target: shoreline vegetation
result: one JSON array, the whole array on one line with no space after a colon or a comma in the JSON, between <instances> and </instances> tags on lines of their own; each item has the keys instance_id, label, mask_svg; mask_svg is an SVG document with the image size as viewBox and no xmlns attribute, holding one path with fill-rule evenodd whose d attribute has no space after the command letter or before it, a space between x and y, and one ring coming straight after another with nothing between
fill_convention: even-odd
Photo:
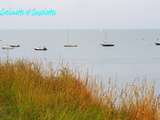
<instances>
[{"instance_id":1,"label":"shoreline vegetation","mask_svg":"<svg viewBox=\"0 0 160 120\"><path fill-rule=\"evenodd\" d=\"M14 61L0 62L0 120L160 120L160 96L156 95L154 86L151 85L144 81L144 84L140 84L126 85L126 87L122 89L118 89L110 83L104 92L96 83L89 84L87 76L84 80L66 67L63 67L59 70L55 71L51 69L44 73L42 67L38 63L25 60L18 60Z\"/></svg>"}]
</instances>

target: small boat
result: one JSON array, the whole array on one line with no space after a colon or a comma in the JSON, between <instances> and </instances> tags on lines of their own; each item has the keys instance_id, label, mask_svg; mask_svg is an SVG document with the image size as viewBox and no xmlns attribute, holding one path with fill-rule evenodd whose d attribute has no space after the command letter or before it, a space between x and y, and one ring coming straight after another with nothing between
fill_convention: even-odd
<instances>
[{"instance_id":1,"label":"small boat","mask_svg":"<svg viewBox=\"0 0 160 120\"><path fill-rule=\"evenodd\" d=\"M20 45L16 44L12 44L9 46L15 48L16 47L20 47Z\"/></svg>"},{"instance_id":2,"label":"small boat","mask_svg":"<svg viewBox=\"0 0 160 120\"><path fill-rule=\"evenodd\" d=\"M104 47L111 47L116 46L114 44L110 43L102 43L101 45Z\"/></svg>"},{"instance_id":3,"label":"small boat","mask_svg":"<svg viewBox=\"0 0 160 120\"><path fill-rule=\"evenodd\" d=\"M73 44L69 43L69 36L70 38L68 30L66 35L67 39L67 44L64 45L64 47L78 47L78 45L77 44Z\"/></svg>"},{"instance_id":4,"label":"small boat","mask_svg":"<svg viewBox=\"0 0 160 120\"><path fill-rule=\"evenodd\" d=\"M160 46L160 39L158 38L155 40L158 42L155 42L155 45Z\"/></svg>"},{"instance_id":5,"label":"small boat","mask_svg":"<svg viewBox=\"0 0 160 120\"><path fill-rule=\"evenodd\" d=\"M45 51L49 50L45 47L41 48L40 47L38 48L34 48L34 50L39 51Z\"/></svg>"},{"instance_id":6,"label":"small boat","mask_svg":"<svg viewBox=\"0 0 160 120\"><path fill-rule=\"evenodd\" d=\"M78 45L75 45L68 44L64 45L64 47L78 47Z\"/></svg>"},{"instance_id":7,"label":"small boat","mask_svg":"<svg viewBox=\"0 0 160 120\"><path fill-rule=\"evenodd\" d=\"M7 46L3 46L2 49L5 50L11 50L15 48L8 46Z\"/></svg>"},{"instance_id":8,"label":"small boat","mask_svg":"<svg viewBox=\"0 0 160 120\"><path fill-rule=\"evenodd\" d=\"M156 42L155 45L160 46L160 42Z\"/></svg>"},{"instance_id":9,"label":"small boat","mask_svg":"<svg viewBox=\"0 0 160 120\"><path fill-rule=\"evenodd\" d=\"M115 44L111 42L107 42L105 41L109 38L106 37L108 37L106 33L104 31L104 38L106 40L102 43L101 44L102 47L114 47L115 45Z\"/></svg>"}]
</instances>

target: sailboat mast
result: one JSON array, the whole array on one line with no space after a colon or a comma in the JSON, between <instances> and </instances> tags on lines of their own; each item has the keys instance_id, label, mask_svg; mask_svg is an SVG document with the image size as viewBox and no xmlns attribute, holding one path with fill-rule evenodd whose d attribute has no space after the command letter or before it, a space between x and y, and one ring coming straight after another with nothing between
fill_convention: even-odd
<instances>
[{"instance_id":1,"label":"sailboat mast","mask_svg":"<svg viewBox=\"0 0 160 120\"><path fill-rule=\"evenodd\" d=\"M67 44L69 44L69 31L67 29Z\"/></svg>"},{"instance_id":2,"label":"sailboat mast","mask_svg":"<svg viewBox=\"0 0 160 120\"><path fill-rule=\"evenodd\" d=\"M107 33L104 29L104 42L108 41L107 40L107 36L108 37Z\"/></svg>"}]
</instances>

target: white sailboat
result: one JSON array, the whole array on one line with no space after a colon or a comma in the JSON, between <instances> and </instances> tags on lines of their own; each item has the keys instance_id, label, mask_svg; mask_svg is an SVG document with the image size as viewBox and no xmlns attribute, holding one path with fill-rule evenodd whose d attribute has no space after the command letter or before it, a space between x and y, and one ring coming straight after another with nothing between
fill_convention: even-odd
<instances>
[{"instance_id":1,"label":"white sailboat","mask_svg":"<svg viewBox=\"0 0 160 120\"><path fill-rule=\"evenodd\" d=\"M5 51L6 51L6 56L8 62L9 59L9 51L14 49L15 48L8 46L10 45L4 45L6 46L2 46L1 49Z\"/></svg>"},{"instance_id":2,"label":"white sailboat","mask_svg":"<svg viewBox=\"0 0 160 120\"><path fill-rule=\"evenodd\" d=\"M158 37L157 40L155 43L155 45L160 46L160 39Z\"/></svg>"},{"instance_id":3,"label":"white sailboat","mask_svg":"<svg viewBox=\"0 0 160 120\"><path fill-rule=\"evenodd\" d=\"M20 47L20 45L18 44L10 44L10 47L17 48L15 47Z\"/></svg>"},{"instance_id":4,"label":"white sailboat","mask_svg":"<svg viewBox=\"0 0 160 120\"><path fill-rule=\"evenodd\" d=\"M39 51L47 51L48 49L48 48L44 46L45 47L38 47L34 48L34 50Z\"/></svg>"},{"instance_id":5,"label":"white sailboat","mask_svg":"<svg viewBox=\"0 0 160 120\"><path fill-rule=\"evenodd\" d=\"M7 46L2 46L1 48L4 50L10 50L15 48L8 46Z\"/></svg>"},{"instance_id":6,"label":"white sailboat","mask_svg":"<svg viewBox=\"0 0 160 120\"><path fill-rule=\"evenodd\" d=\"M106 41L108 36L107 37L107 33L103 31L104 35L105 42L104 40L102 44L101 42L101 46L104 47L114 47L116 45L114 43L110 42L108 42Z\"/></svg>"},{"instance_id":7,"label":"white sailboat","mask_svg":"<svg viewBox=\"0 0 160 120\"><path fill-rule=\"evenodd\" d=\"M70 35L69 37L69 31L67 31L67 36L66 34L67 40L67 44L64 45L64 47L78 47L78 45L76 44L71 44L69 43L69 39Z\"/></svg>"}]
</instances>

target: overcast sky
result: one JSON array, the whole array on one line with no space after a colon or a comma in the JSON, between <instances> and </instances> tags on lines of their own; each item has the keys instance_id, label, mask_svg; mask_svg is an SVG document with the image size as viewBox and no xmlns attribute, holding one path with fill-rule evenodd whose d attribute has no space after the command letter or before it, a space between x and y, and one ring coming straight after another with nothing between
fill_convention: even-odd
<instances>
[{"instance_id":1,"label":"overcast sky","mask_svg":"<svg viewBox=\"0 0 160 120\"><path fill-rule=\"evenodd\" d=\"M11 1L9 0L0 0L0 7L2 8L6 7L13 8L54 8L58 11L56 16L48 17L28 17L30 16L22 17L12 17L14 16L6 17L0 17L0 29L7 28L40 28L44 28L63 29L61 28L69 29L73 28L100 29L104 29L102 28L111 29L127 29L132 28L137 29L152 28L152 29L156 28L160 28L160 13L159 15L160 7L160 0L12 0L12 3L5 3L5 4L1 2Z\"/></svg>"}]
</instances>

